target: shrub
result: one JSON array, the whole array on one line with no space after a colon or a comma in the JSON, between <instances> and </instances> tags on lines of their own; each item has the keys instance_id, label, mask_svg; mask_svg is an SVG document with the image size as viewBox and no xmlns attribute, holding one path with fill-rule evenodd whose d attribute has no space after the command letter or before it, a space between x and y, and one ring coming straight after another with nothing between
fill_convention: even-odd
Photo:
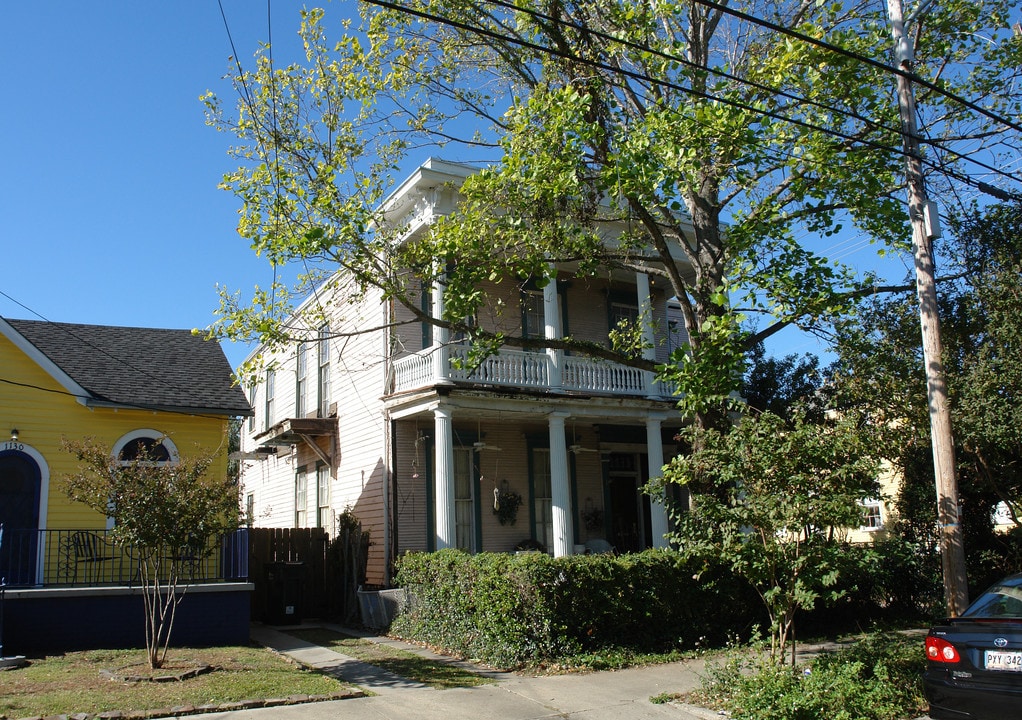
<instances>
[{"instance_id":1,"label":"shrub","mask_svg":"<svg viewBox=\"0 0 1022 720\"><path fill-rule=\"evenodd\" d=\"M819 635L834 636L844 633L858 631L878 623L901 625L915 623L922 619L939 616L942 611L943 599L939 556L929 553L916 543L895 537L868 544L845 546L838 567L837 586L842 590L839 598L808 613L800 622L800 633L803 637Z\"/></svg>"},{"instance_id":2,"label":"shrub","mask_svg":"<svg viewBox=\"0 0 1022 720\"><path fill-rule=\"evenodd\" d=\"M538 553L519 555L483 553L472 556L452 549L438 552L405 555L398 564L397 583L410 591L412 601L391 627L393 633L501 667L519 667L528 663L557 662L569 657L622 648L634 653L662 652L722 641L730 634L747 634L759 604L748 586L718 569L701 567L684 561L675 552L655 551L620 556L590 555L554 558Z\"/></svg>"},{"instance_id":3,"label":"shrub","mask_svg":"<svg viewBox=\"0 0 1022 720\"><path fill-rule=\"evenodd\" d=\"M836 652L822 654L804 668L770 662L763 652L748 648L730 653L726 661L709 669L703 690L712 702L727 709L735 720L813 720L826 717L835 720L890 720L918 716L924 708L921 680L925 662L920 639L894 633L883 635L871 635Z\"/></svg>"}]
</instances>

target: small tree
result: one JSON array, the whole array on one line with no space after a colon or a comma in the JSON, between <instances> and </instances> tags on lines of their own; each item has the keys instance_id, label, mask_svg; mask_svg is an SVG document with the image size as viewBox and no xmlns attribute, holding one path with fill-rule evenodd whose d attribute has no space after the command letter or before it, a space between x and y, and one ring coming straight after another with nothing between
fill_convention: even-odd
<instances>
[{"instance_id":1,"label":"small tree","mask_svg":"<svg viewBox=\"0 0 1022 720\"><path fill-rule=\"evenodd\" d=\"M183 598L188 585L185 564L203 560L215 550L209 540L237 528L240 520L236 485L227 478L211 477L207 472L217 456L204 453L174 463L158 462L153 448L141 448L138 459L128 462L113 457L108 449L89 437L81 442L63 440L63 448L79 461L77 472L64 477L66 495L73 501L80 502L114 520L113 535L118 542L132 550L136 559L144 598L146 646L151 669L159 669L165 662L177 607Z\"/></svg>"},{"instance_id":2,"label":"small tree","mask_svg":"<svg viewBox=\"0 0 1022 720\"><path fill-rule=\"evenodd\" d=\"M673 539L684 556L729 563L735 573L752 584L764 603L771 625L772 655L782 661L787 644L792 641L796 611L812 609L825 591L837 598L837 570L841 548L834 538L834 529L860 526L862 518L861 500L878 495L876 452L866 431L850 418L824 425L811 424L796 412L790 424L771 413L745 417L729 431L689 429L684 434L695 450L675 457L665 470L664 481L682 484L692 495L692 511L673 513L676 527Z\"/></svg>"}]
</instances>

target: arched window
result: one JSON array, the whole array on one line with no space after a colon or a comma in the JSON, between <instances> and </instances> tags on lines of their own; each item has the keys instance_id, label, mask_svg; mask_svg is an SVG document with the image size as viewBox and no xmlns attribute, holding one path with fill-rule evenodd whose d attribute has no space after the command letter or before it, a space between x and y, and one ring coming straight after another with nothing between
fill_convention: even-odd
<instances>
[{"instance_id":1,"label":"arched window","mask_svg":"<svg viewBox=\"0 0 1022 720\"><path fill-rule=\"evenodd\" d=\"M114 457L121 462L127 463L136 461L143 458L160 463L176 463L179 459L177 449L173 442L164 434L152 429L138 429L123 436L114 444L113 451Z\"/></svg>"},{"instance_id":2,"label":"arched window","mask_svg":"<svg viewBox=\"0 0 1022 720\"><path fill-rule=\"evenodd\" d=\"M120 464L125 465L136 462L142 459L159 464L176 464L179 460L179 455L176 447L169 437L158 431L151 429L139 429L126 434L116 441L112 450L112 455ZM113 509L111 504L106 525L108 530L114 527Z\"/></svg>"}]
</instances>

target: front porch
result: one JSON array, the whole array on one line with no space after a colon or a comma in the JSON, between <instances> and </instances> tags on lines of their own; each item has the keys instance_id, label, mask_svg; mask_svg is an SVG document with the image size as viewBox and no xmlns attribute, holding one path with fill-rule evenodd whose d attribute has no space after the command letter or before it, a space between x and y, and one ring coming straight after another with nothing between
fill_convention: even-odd
<instances>
[{"instance_id":1,"label":"front porch","mask_svg":"<svg viewBox=\"0 0 1022 720\"><path fill-rule=\"evenodd\" d=\"M642 491L649 479L660 475L664 462L678 450L674 438L682 418L668 402L639 398L569 396L553 399L548 394L524 391L498 392L455 385L389 398L395 451L393 469L395 488L393 521L398 533L397 553L454 547L473 552L507 552L531 545L557 557L609 548L624 552L667 546L668 518L663 500ZM498 509L509 493L512 503L521 503L514 522L507 522Z\"/></svg>"},{"instance_id":2,"label":"front porch","mask_svg":"<svg viewBox=\"0 0 1022 720\"><path fill-rule=\"evenodd\" d=\"M3 623L1 641L5 653L28 656L98 648L145 647L143 590L137 551L117 543L107 529L22 530L5 529L0 544L0 611ZM177 609L172 636L172 643L183 646L245 644L248 640L252 584L248 583L248 530L244 529L223 537L210 539L207 544L166 550L165 560L178 562L181 569L178 591L188 596Z\"/></svg>"},{"instance_id":3,"label":"front porch","mask_svg":"<svg viewBox=\"0 0 1022 720\"><path fill-rule=\"evenodd\" d=\"M19 530L7 528L0 537L0 582L8 588L76 588L112 586L137 587L141 580L139 555L136 549L117 542L111 530L102 529ZM207 584L246 580L248 576L248 530L242 529L220 538L197 539L185 547L164 549L162 558L167 566L175 560L181 568L181 584Z\"/></svg>"}]
</instances>

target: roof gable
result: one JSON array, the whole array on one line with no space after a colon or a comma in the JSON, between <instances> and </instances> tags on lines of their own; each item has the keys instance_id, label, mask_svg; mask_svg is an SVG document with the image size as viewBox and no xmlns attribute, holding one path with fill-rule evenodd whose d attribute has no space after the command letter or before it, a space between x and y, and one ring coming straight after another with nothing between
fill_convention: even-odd
<instances>
[{"instance_id":1,"label":"roof gable","mask_svg":"<svg viewBox=\"0 0 1022 720\"><path fill-rule=\"evenodd\" d=\"M0 321L0 332L8 327L19 337L11 338L33 359L87 405L111 405L170 411L181 411L247 416L253 413L244 392L233 382L231 368L219 344L183 330L122 327L6 319Z\"/></svg>"}]
</instances>

